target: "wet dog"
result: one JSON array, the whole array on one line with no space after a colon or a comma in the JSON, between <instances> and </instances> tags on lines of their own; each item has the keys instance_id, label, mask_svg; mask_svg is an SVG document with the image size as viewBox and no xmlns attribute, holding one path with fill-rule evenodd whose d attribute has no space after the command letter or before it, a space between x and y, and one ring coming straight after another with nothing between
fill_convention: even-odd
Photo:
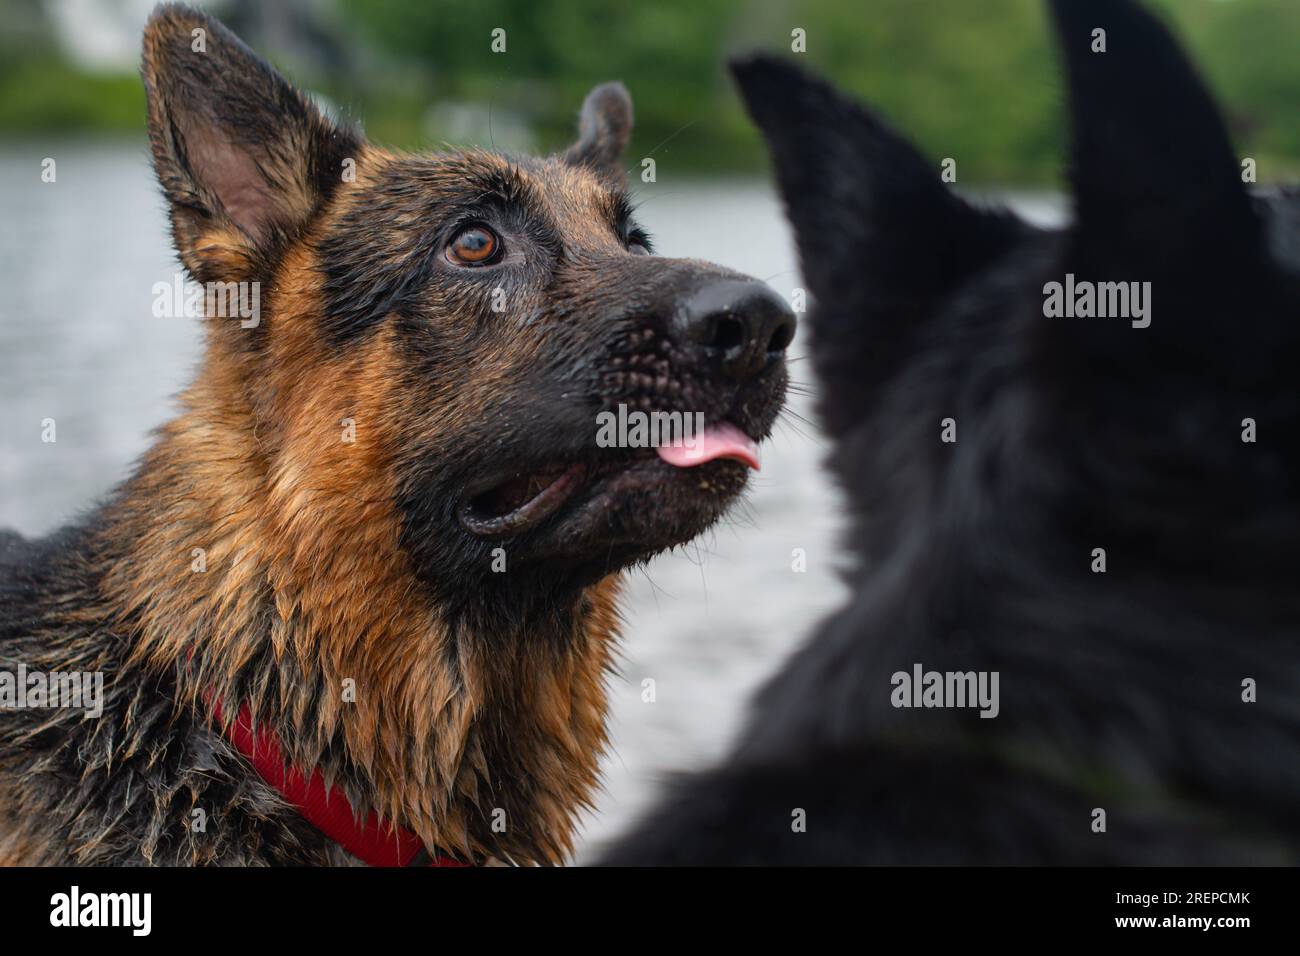
<instances>
[{"instance_id":1,"label":"wet dog","mask_svg":"<svg viewBox=\"0 0 1300 956\"><path fill-rule=\"evenodd\" d=\"M590 802L605 736L605 680L616 630L619 571L703 532L735 501L783 399L793 315L764 285L707 263L654 257L625 192L620 157L631 131L631 101L618 83L596 88L583 105L578 142L558 157L510 157L482 150L398 156L329 118L216 21L181 6L161 6L146 27L143 67L154 166L168 203L176 253L207 303L236 301L242 308L209 310L207 350L197 378L131 479L85 522L40 541L0 537L0 649L13 710L0 715L0 860L23 863L127 864L561 861L571 848L575 813ZM606 447L596 440L600 415L631 410L699 420L691 449ZM103 680L99 717L28 689L29 675L87 675Z\"/></svg>"}]
</instances>

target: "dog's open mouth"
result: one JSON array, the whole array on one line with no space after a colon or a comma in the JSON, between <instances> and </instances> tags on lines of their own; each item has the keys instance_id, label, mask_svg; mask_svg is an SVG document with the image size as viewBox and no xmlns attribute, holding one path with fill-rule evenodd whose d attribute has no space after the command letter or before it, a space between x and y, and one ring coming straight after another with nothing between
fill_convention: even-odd
<instances>
[{"instance_id":1,"label":"dog's open mouth","mask_svg":"<svg viewBox=\"0 0 1300 956\"><path fill-rule=\"evenodd\" d=\"M583 489L597 484L604 478L633 470L647 471L667 465L671 468L689 468L720 459L735 459L756 470L760 467L757 443L734 424L723 422L709 427L689 441L655 448L614 450L612 454L600 460L550 465L534 471L520 472L470 497L460 508L460 520L466 529L477 536L496 537L517 533L535 525L554 513Z\"/></svg>"},{"instance_id":2,"label":"dog's open mouth","mask_svg":"<svg viewBox=\"0 0 1300 956\"><path fill-rule=\"evenodd\" d=\"M553 513L583 485L587 477L588 466L582 462L545 469L537 472L519 474L470 499L461 509L461 520L467 529L480 536L499 536L516 532L534 524Z\"/></svg>"}]
</instances>

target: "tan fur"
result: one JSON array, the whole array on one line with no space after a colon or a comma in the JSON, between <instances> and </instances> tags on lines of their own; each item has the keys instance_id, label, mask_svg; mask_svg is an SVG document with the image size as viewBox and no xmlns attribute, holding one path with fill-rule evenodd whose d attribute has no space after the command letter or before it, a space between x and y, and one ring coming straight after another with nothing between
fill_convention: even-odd
<instances>
[{"instance_id":1,"label":"tan fur","mask_svg":"<svg viewBox=\"0 0 1300 956\"><path fill-rule=\"evenodd\" d=\"M630 456L615 481L590 462L593 498L577 501L567 520L526 530L473 527L480 484L553 453L547 437L535 438L535 407L649 400L646 368L673 382L672 398L726 414L735 397L657 327L693 288L732 276L717 267L640 257L617 160L631 125L630 101L618 85L597 88L584 107L582 140L568 158L512 159L476 150L417 156L390 155L330 121L215 20L180 6L161 6L149 20L143 65L154 165L169 208L179 259L198 282L259 282L259 323L209 317L202 367L131 479L85 522L11 560L21 604L6 616L15 657L46 668L105 672L104 719L26 712L0 730L0 862L326 864L353 861L273 792L212 724L218 708L228 721L246 708L301 771L319 770L354 808L413 830L431 850L475 862L560 863L572 850L577 813L591 805L605 736L605 687L618 626L619 568L693 537L716 520L745 483L742 466L671 478L665 493ZM446 253L456 207L473 212L504 205L547 237L549 271L513 269L510 316L492 307L491 273L472 275ZM511 544L511 576L498 579L480 562L498 540ZM784 378L772 378L766 419L747 423L756 436L769 430ZM200 808L214 817L206 831L189 825ZM201 26L209 47L195 52L190 37Z\"/></svg>"},{"instance_id":2,"label":"tan fur","mask_svg":"<svg viewBox=\"0 0 1300 956\"><path fill-rule=\"evenodd\" d=\"M327 355L314 330L319 301L308 241L287 253L276 280L275 336L254 380L217 335L196 383L182 397L183 414L166 426L130 496L139 506L133 559L118 566L109 577L110 603L140 617L141 632L132 657L156 669L174 668L190 653L193 634L205 641L202 678L182 686L191 706L205 706L204 693L222 689L258 649L247 621L269 589L277 614L266 635L278 659L289 658L303 671L319 670L326 705L311 715L304 697L251 701L260 717L281 720L288 751L300 766L315 766L331 740L339 739L373 784L370 805L436 846L484 852L467 841L463 804L492 782L474 734L482 709L509 705L521 738L539 741L530 759L545 794L537 809L545 822L549 862L558 862L571 850L574 811L589 802L604 742L605 679L616 629L616 575L591 590L587 625L578 651L551 659L485 660L449 647L438 610L424 598L398 542L391 457L409 427L402 417L419 414L403 405L389 327L346 353ZM447 396L445 415L475 407L474 395ZM356 703L339 702L344 679L356 681ZM206 550L206 572L191 571L193 548ZM355 443L343 442L344 418L355 420ZM274 406L277 415L255 417L253 404ZM274 429L258 428L258 419L278 422Z\"/></svg>"}]
</instances>

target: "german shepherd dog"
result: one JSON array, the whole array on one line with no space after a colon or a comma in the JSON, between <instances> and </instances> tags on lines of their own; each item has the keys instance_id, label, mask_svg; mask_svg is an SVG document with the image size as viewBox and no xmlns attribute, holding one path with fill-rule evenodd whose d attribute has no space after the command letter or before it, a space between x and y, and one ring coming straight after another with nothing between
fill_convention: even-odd
<instances>
[{"instance_id":1,"label":"german shepherd dog","mask_svg":"<svg viewBox=\"0 0 1300 956\"><path fill-rule=\"evenodd\" d=\"M744 488L755 444L768 434L783 400L793 314L765 285L706 263L657 257L633 219L619 160L631 127L631 102L619 83L596 87L581 110L579 140L563 154L540 160L473 150L413 156L390 154L325 115L215 20L178 5L156 9L145 31L143 61L151 147L181 263L197 283L260 283L260 321L211 319L200 372L132 477L84 522L38 542L4 536L0 660L9 676L85 672L103 674L102 716L55 707L17 709L0 716L0 860L9 863L126 864L346 864L359 858L295 804L327 793L360 828L354 835L389 861L560 863L571 850L576 814L591 802L601 750L620 570L688 540L715 522ZM665 448L599 448L597 415L620 406L704 415L692 463Z\"/></svg>"},{"instance_id":2,"label":"german shepherd dog","mask_svg":"<svg viewBox=\"0 0 1300 956\"><path fill-rule=\"evenodd\" d=\"M1162 24L1128 0L1052 0L1051 9L1068 80L1074 222L1060 231L1034 228L1005 211L974 206L955 195L932 163L872 113L783 61L758 56L733 66L746 105L768 141L814 303L809 326L822 423L835 444L829 463L850 499L851 598L760 692L733 754L722 766L678 781L663 804L606 858L614 864L867 864L1300 863L1300 499L1295 374L1300 338L1300 190L1250 191L1213 100ZM1084 282L1149 283L1144 316L1108 316L1084 306ZM1078 309L1061 315L1051 300L1073 281Z\"/></svg>"}]
</instances>

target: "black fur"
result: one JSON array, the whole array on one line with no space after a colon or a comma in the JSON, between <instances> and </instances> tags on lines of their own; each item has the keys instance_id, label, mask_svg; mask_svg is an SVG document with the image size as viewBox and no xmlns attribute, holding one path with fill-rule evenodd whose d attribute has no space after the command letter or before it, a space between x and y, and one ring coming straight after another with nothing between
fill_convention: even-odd
<instances>
[{"instance_id":1,"label":"black fur","mask_svg":"<svg viewBox=\"0 0 1300 956\"><path fill-rule=\"evenodd\" d=\"M585 103L579 141L565 156L512 158L477 149L395 156L330 120L219 23L185 6L161 5L145 27L143 65L152 152L182 263L196 281L262 283L260 325L212 321L198 375L132 476L79 526L37 543L0 531L0 678L18 671L89 672L103 681L102 715L44 701L0 713L0 864L316 864L356 862L307 823L228 743L219 722L242 712L278 736L287 761L338 786L359 817L372 811L417 833L428 851L473 861L560 863L571 851L577 813L590 804L604 741L605 679L618 626L617 572L706 530L745 487L747 465L723 458L680 469L647 448L608 447L598 439L598 412L624 404L643 411L696 412L761 439L769 434L783 399L791 314L764 285L707 263L654 257L634 225L617 161L631 127L631 105L620 85L598 87ZM459 234L491 234L487 259L460 256ZM723 288L731 298L699 309L698 292ZM718 331L744 325L740 343ZM508 574L492 565L509 550Z\"/></svg>"},{"instance_id":2,"label":"black fur","mask_svg":"<svg viewBox=\"0 0 1300 956\"><path fill-rule=\"evenodd\" d=\"M0 846L16 834L30 833L33 840L46 840L45 828L57 827L59 845L49 842L47 858L83 864L142 865L224 864L343 865L351 858L283 802L278 793L244 768L242 758L200 713L175 707L176 683L171 674L158 675L125 660L122 649L127 621L110 620L89 624L77 617L99 601L100 566L130 559L106 543L105 526L98 515L81 525L68 527L39 540L26 541L12 532L0 532L0 667L13 673L21 663L32 669L66 666L67 661L105 672L103 717L91 720L63 710L7 713L0 725L0 765L7 779L21 768L21 785L5 785ZM196 807L219 815L220 824L195 835L186 833Z\"/></svg>"},{"instance_id":3,"label":"black fur","mask_svg":"<svg viewBox=\"0 0 1300 956\"><path fill-rule=\"evenodd\" d=\"M1051 4L1069 83L1076 221L1063 231L1045 231L956 199L930 163L876 117L790 65L761 56L733 67L749 109L768 140L815 306L811 327L823 423L836 442L829 464L850 498L851 598L759 693L740 741L724 766L678 781L663 804L606 858L612 864L841 863L1300 863L1300 610L1295 368L1300 304L1299 194L1284 189L1250 195L1211 98L1162 25L1127 0L1056 0ZM982 720L974 710L894 708L890 675L918 664L937 671L999 671L1002 712ZM1044 285L1071 272L1080 279L1151 281L1151 327L1134 329L1125 318L1045 318ZM1108 53L1091 53L1092 28L1107 30ZM957 443L940 442L940 421L956 419ZM1092 573L1092 548L1106 548L1107 572ZM1243 418L1257 421L1258 441L1242 442ZM1243 702L1243 679L1258 681L1258 702ZM1094 808L1107 811L1106 832L1092 831ZM806 811L806 833L791 828L795 810Z\"/></svg>"}]
</instances>

